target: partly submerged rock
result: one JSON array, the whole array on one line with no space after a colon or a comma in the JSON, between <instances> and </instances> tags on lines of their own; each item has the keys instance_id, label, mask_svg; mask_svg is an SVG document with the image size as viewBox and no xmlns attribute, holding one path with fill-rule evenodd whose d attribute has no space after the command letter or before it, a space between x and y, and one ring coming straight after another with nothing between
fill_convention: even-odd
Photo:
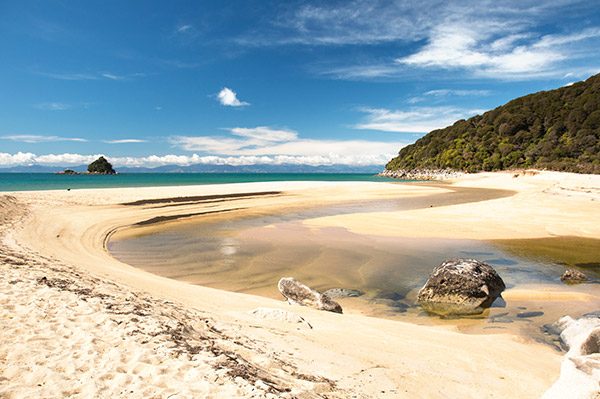
<instances>
[{"instance_id":1,"label":"partly submerged rock","mask_svg":"<svg viewBox=\"0 0 600 399\"><path fill-rule=\"evenodd\" d=\"M335 288L324 292L325 293L322 294L327 296L331 299L339 299L351 297L359 297L365 295L365 293L361 291L352 289L339 288Z\"/></svg>"},{"instance_id":2,"label":"partly submerged rock","mask_svg":"<svg viewBox=\"0 0 600 399\"><path fill-rule=\"evenodd\" d=\"M80 175L81 173L76 172L70 169L64 169L66 170L59 172L53 174L55 175Z\"/></svg>"},{"instance_id":3,"label":"partly submerged rock","mask_svg":"<svg viewBox=\"0 0 600 399\"><path fill-rule=\"evenodd\" d=\"M568 350L564 357L559 378L543 396L542 399L585 398L595 398L600 397L600 318L596 316L582 318L575 320L567 315L554 324L555 329L561 330L560 339Z\"/></svg>"},{"instance_id":4,"label":"partly submerged rock","mask_svg":"<svg viewBox=\"0 0 600 399\"><path fill-rule=\"evenodd\" d=\"M589 280L588 276L579 270L574 268L568 268L563 274L560 279L564 283L570 285L579 284Z\"/></svg>"},{"instance_id":5,"label":"partly submerged rock","mask_svg":"<svg viewBox=\"0 0 600 399\"><path fill-rule=\"evenodd\" d=\"M279 309L271 308L264 308L260 307L247 312L249 314L259 318L276 320L285 322L290 323L301 323L312 329L312 326L300 316L295 313L288 311Z\"/></svg>"},{"instance_id":6,"label":"partly submerged rock","mask_svg":"<svg viewBox=\"0 0 600 399\"><path fill-rule=\"evenodd\" d=\"M321 310L329 311L337 313L342 313L342 309L340 305L329 297L318 292L304 285L293 278L283 278L279 281L278 286L279 290L289 303L312 307Z\"/></svg>"},{"instance_id":7,"label":"partly submerged rock","mask_svg":"<svg viewBox=\"0 0 600 399\"><path fill-rule=\"evenodd\" d=\"M479 314L491 306L495 299L499 297L505 288L504 282L490 265L473 259L450 259L445 261L433 270L425 286L419 291L417 299L425 311L442 315L468 315Z\"/></svg>"}]
</instances>

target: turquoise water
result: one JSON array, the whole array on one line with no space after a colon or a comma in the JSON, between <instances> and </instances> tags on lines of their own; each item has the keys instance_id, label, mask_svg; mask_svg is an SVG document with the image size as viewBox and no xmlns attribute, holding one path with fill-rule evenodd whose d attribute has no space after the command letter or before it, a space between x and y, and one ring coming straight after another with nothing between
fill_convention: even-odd
<instances>
[{"instance_id":1,"label":"turquoise water","mask_svg":"<svg viewBox=\"0 0 600 399\"><path fill-rule=\"evenodd\" d=\"M257 182L282 181L369 181L390 182L391 178L378 177L373 174L333 173L176 173L149 173L112 175L108 176L100 175L58 175L42 173L0 173L0 191L64 190L69 189L100 188L173 186L186 185L219 184Z\"/></svg>"}]
</instances>

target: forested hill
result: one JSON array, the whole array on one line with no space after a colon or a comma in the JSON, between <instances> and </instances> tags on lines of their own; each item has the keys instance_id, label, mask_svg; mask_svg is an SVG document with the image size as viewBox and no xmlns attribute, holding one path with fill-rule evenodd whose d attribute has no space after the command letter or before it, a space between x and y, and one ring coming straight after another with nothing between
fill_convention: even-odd
<instances>
[{"instance_id":1,"label":"forested hill","mask_svg":"<svg viewBox=\"0 0 600 399\"><path fill-rule=\"evenodd\" d=\"M493 110L466 120L460 120L448 127L433 131L412 144L401 149L398 156L385 165L388 170L449 169L472 172L525 168L533 168L584 173L600 173L600 74L591 77L585 81L555 90L537 93L518 98Z\"/></svg>"}]
</instances>

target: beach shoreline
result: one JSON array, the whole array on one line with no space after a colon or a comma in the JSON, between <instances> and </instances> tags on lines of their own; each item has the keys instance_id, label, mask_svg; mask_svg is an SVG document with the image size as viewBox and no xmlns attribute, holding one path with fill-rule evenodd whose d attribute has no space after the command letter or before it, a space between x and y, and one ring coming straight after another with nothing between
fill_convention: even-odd
<instances>
[{"instance_id":1,"label":"beach shoreline","mask_svg":"<svg viewBox=\"0 0 600 399\"><path fill-rule=\"evenodd\" d=\"M96 308L84 310L106 318L106 326L113 326L115 337L144 318L161 331L171 331L164 326L178 319L180 347L193 348L185 339L206 342L193 353L176 352L172 333L155 335L166 339L158 342L146 339L157 330L135 333L130 343L99 348L87 356L97 360L114 348L121 355L114 361L120 368L111 379L99 380L99 374L66 368L59 376L43 372L49 365L33 367L46 353L14 355L9 347L3 349L3 368L0 375L13 374L1 382L0 393L21 397L31 393L56 395L54 379L68 386L86 376L80 392L70 395L84 397L96 388L96 396L115 397L128 387L135 388L129 397L148 397L148 392L135 376L159 372L152 367L177 361L184 371L144 380L157 396L190 397L201 394L213 397L438 397L442 388L447 397L540 397L558 377L562 355L545 345L527 342L508 334L469 336L447 327L427 327L353 314L337 315L285 304L277 300L216 290L165 279L118 262L106 251L106 241L113 232L144 221L157 221L227 212L259 214L347 201L409 197L422 204L411 209L395 212L338 215L304 221L309 228L340 227L350 231L413 237L423 236L479 239L536 238L560 235L600 238L600 177L543 172L515 177L513 173L494 173L464 176L441 185L417 183L278 182L230 185L2 193L2 262L7 282L23 280L3 287L5 304L19 298L23 303L20 313L13 309L12 324L31 309L25 298L27 292L51 296L59 309L63 300L84 308L91 300L84 293L110 291L106 301L96 295ZM312 329L276 321L258 319L246 313L260 306L294 311L310 323ZM157 312L123 321L108 312L108 302L121 305L139 300ZM475 193L479 189L512 191L503 195L454 201L451 197L462 189ZM149 346L167 348L148 364L127 358L131 352L149 350ZM87 318L70 327L86 338L100 333ZM39 338L34 331L35 319L22 320L29 329L23 336L23 346ZM3 328L6 339L14 337L20 329ZM422 201L437 195L446 198L430 204ZM57 312L55 325L70 318ZM86 347L84 343L69 347L65 351ZM133 201L146 201L135 205L122 205ZM32 383L43 378L42 387ZM49 284L59 280L72 283ZM197 370L192 379L188 370ZM70 354L63 352L65 363Z\"/></svg>"}]
</instances>

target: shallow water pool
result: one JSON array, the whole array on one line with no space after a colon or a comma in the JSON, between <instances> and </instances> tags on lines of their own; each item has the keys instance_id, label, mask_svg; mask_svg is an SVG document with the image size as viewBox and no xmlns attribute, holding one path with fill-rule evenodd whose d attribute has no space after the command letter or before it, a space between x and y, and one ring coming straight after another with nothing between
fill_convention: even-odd
<instances>
[{"instance_id":1,"label":"shallow water pool","mask_svg":"<svg viewBox=\"0 0 600 399\"><path fill-rule=\"evenodd\" d=\"M277 289L277 282L282 277L293 277L307 285L320 291L336 288L356 289L366 293L360 297L339 300L346 312L359 312L372 316L390 318L421 324L450 324L466 332L479 333L509 332L545 342L559 348L555 337L545 335L543 326L567 314L576 317L600 309L600 286L596 283L600 277L600 240L569 238L555 238L539 240L508 240L493 242L448 239L388 237L355 234L340 228L310 229L303 224L303 220L312 216L306 213L290 215L261 215L230 220L229 216L214 216L168 223L163 225L131 228L114 236L108 245L109 251L119 260L158 275L209 287L282 299ZM492 307L481 316L449 319L426 315L415 301L418 290L423 286L433 268L447 259L458 257L479 259L493 266L505 282L508 291L517 289L520 294L513 300L497 300ZM581 267L593 281L577 286L565 286L559 279L567 266ZM542 294L548 290L562 292L561 300L545 298Z\"/></svg>"}]
</instances>

